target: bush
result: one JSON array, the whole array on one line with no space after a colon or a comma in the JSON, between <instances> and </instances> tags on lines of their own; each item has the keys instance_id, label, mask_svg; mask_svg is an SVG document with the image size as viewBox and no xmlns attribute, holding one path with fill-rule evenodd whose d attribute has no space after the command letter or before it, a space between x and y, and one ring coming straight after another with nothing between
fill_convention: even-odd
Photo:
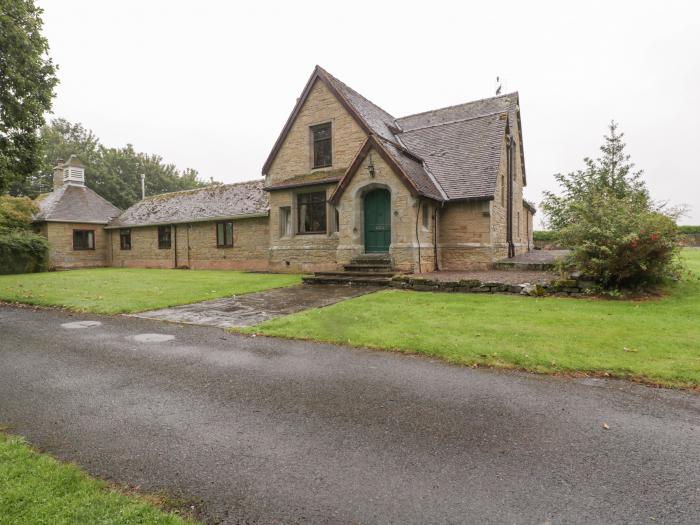
<instances>
[{"instance_id":1,"label":"bush","mask_svg":"<svg viewBox=\"0 0 700 525\"><path fill-rule=\"evenodd\" d=\"M700 234L700 226L684 225L686 226L679 226L679 229L681 233L686 234Z\"/></svg>"},{"instance_id":2,"label":"bush","mask_svg":"<svg viewBox=\"0 0 700 525\"><path fill-rule=\"evenodd\" d=\"M606 193L601 193L593 197L589 205L580 207L576 213L577 221L561 229L558 234L561 244L573 250L568 261L585 275L597 281L606 289L637 288L656 283L677 276L679 269L676 262L681 235L673 218L656 211L639 208L638 202Z\"/></svg>"},{"instance_id":3,"label":"bush","mask_svg":"<svg viewBox=\"0 0 700 525\"><path fill-rule=\"evenodd\" d=\"M27 273L44 271L48 270L48 243L45 237L26 230L8 230L0 233L0 274Z\"/></svg>"},{"instance_id":4,"label":"bush","mask_svg":"<svg viewBox=\"0 0 700 525\"><path fill-rule=\"evenodd\" d=\"M552 231L546 230L537 230L533 232L533 240L535 241L548 242L552 242L556 240L556 233Z\"/></svg>"},{"instance_id":5,"label":"bush","mask_svg":"<svg viewBox=\"0 0 700 525\"><path fill-rule=\"evenodd\" d=\"M30 229L33 215L37 209L33 201L26 197L13 197L6 195L0 195L0 231L11 229Z\"/></svg>"}]
</instances>

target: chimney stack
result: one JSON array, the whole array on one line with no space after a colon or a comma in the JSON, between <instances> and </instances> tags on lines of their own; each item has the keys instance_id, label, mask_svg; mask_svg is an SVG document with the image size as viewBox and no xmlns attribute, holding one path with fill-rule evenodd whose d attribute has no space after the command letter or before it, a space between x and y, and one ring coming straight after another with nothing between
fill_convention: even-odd
<instances>
[{"instance_id":1,"label":"chimney stack","mask_svg":"<svg viewBox=\"0 0 700 525\"><path fill-rule=\"evenodd\" d=\"M56 165L53 169L53 189L54 191L58 189L62 186L64 182L63 167L63 159L59 159L56 161Z\"/></svg>"}]
</instances>

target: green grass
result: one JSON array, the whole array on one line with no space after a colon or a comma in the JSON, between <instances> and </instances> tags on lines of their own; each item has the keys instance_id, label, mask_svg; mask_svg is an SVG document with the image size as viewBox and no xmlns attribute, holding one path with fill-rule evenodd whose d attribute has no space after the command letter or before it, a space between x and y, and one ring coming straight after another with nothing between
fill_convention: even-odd
<instances>
[{"instance_id":1,"label":"green grass","mask_svg":"<svg viewBox=\"0 0 700 525\"><path fill-rule=\"evenodd\" d=\"M300 275L249 273L221 270L192 270L100 268L70 271L0 276L0 301L15 302L33 305L65 307L76 311L108 314L129 313L178 305L292 285L300 283Z\"/></svg>"},{"instance_id":2,"label":"green grass","mask_svg":"<svg viewBox=\"0 0 700 525\"><path fill-rule=\"evenodd\" d=\"M683 281L669 287L664 298L641 301L559 298L536 298L502 295L432 293L393 290L367 295L321 309L311 310L274 320L240 331L283 337L320 340L364 347L392 349L426 355L465 365L483 365L552 373L586 373L607 375L678 387L700 387L700 282L696 274L700 269L700 250L685 250L683 256L695 275L686 275Z\"/></svg>"},{"instance_id":3,"label":"green grass","mask_svg":"<svg viewBox=\"0 0 700 525\"><path fill-rule=\"evenodd\" d=\"M151 504L158 502L158 498L126 495L111 488L104 482L91 478L75 465L60 463L49 456L38 453L29 447L21 438L0 434L0 523L19 525L38 525L42 524L61 525L106 525L110 524L129 525L148 525L155 524L182 525L195 523L170 512L166 512Z\"/></svg>"}]
</instances>

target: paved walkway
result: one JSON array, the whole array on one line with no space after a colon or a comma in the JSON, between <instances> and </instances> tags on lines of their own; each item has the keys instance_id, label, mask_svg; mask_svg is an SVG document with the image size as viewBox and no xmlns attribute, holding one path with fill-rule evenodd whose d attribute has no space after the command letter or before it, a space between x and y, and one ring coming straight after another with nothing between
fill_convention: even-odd
<instances>
[{"instance_id":1,"label":"paved walkway","mask_svg":"<svg viewBox=\"0 0 700 525\"><path fill-rule=\"evenodd\" d=\"M238 524L555 524L697 524L700 513L700 396L694 393L644 387L621 381L561 378L473 369L392 353L289 340L238 336L213 328L163 323L121 316L104 317L0 306L0 423L61 460L75 461L93 475L194 501L205 523Z\"/></svg>"},{"instance_id":2,"label":"paved walkway","mask_svg":"<svg viewBox=\"0 0 700 525\"><path fill-rule=\"evenodd\" d=\"M372 287L328 286L315 286L299 285L242 295L133 314L137 317L174 322L225 328L231 327L252 326L276 317L287 315L307 309L323 307L350 298L377 291Z\"/></svg>"}]
</instances>

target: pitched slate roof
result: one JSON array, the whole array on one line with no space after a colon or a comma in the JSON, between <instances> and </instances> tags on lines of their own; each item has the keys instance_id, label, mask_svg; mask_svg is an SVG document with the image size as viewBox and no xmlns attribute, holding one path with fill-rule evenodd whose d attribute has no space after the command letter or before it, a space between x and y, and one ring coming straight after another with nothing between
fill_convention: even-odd
<instances>
[{"instance_id":1,"label":"pitched slate roof","mask_svg":"<svg viewBox=\"0 0 700 525\"><path fill-rule=\"evenodd\" d=\"M443 124L434 124L424 127L416 128L397 135L398 139L410 151L418 155L422 160L426 169L432 174L447 196L446 200L491 198L494 194L505 130L507 123L504 113L495 113L490 115L463 120L449 121Z\"/></svg>"},{"instance_id":2,"label":"pitched slate roof","mask_svg":"<svg viewBox=\"0 0 700 525\"><path fill-rule=\"evenodd\" d=\"M378 137L375 147L380 146L390 162L400 173L414 193L438 200L469 199L490 199L494 197L501 150L507 124L521 135L519 152L524 167L519 107L519 97L517 92L398 118L392 116L317 65L262 170L266 173L294 120L315 82L319 80L325 83L368 135ZM357 168L357 161L345 173L333 198L338 198L347 179ZM367 153L369 149L364 147L360 153Z\"/></svg>"},{"instance_id":3,"label":"pitched slate roof","mask_svg":"<svg viewBox=\"0 0 700 525\"><path fill-rule=\"evenodd\" d=\"M224 185L214 185L196 189L162 194L147 197L130 207L108 225L108 228L131 227L164 224L173 224L253 216L262 216L267 214L269 210L268 194L263 190L263 180L258 180Z\"/></svg>"},{"instance_id":4,"label":"pitched slate roof","mask_svg":"<svg viewBox=\"0 0 700 525\"><path fill-rule=\"evenodd\" d=\"M113 205L89 188L84 186L70 185L64 185L53 191L42 195L37 198L37 203L39 210L34 217L34 222L77 222L106 224L113 218L120 214L121 210Z\"/></svg>"}]
</instances>

